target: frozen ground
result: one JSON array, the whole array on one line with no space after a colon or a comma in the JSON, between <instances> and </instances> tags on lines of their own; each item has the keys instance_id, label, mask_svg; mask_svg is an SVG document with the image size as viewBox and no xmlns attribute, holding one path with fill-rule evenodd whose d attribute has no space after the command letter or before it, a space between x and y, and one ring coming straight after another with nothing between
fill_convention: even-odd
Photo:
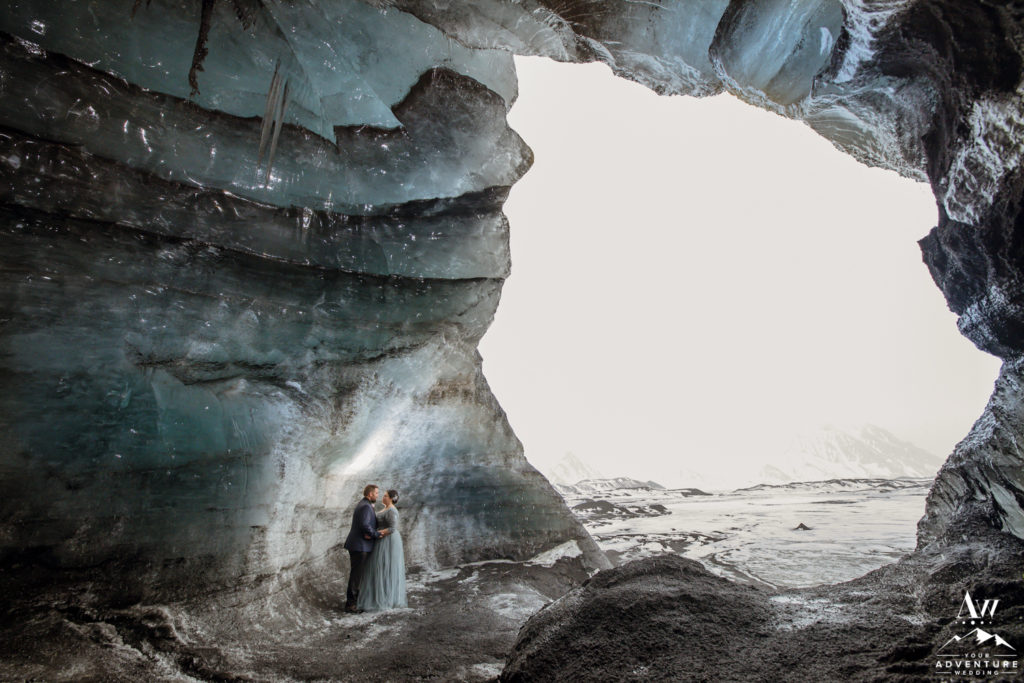
<instances>
[{"instance_id":1,"label":"frozen ground","mask_svg":"<svg viewBox=\"0 0 1024 683\"><path fill-rule=\"evenodd\" d=\"M493 680L499 673L523 623L545 605L580 584L589 575L579 561L579 547L573 541L525 562L483 562L435 571L413 571L408 576L408 608L354 615L343 612L347 574L344 566L258 599L234 593L191 604L135 605L115 609L84 606L85 592L52 591L0 612L0 681L145 681L149 682L248 681L263 683L433 680L474 682Z\"/></svg>"},{"instance_id":2,"label":"frozen ground","mask_svg":"<svg viewBox=\"0 0 1024 683\"><path fill-rule=\"evenodd\" d=\"M641 488L588 491L566 495L566 500L610 558L619 563L661 553L672 552L700 561L710 570L723 576L781 587L802 587L850 580L897 559L914 549L917 520L922 516L931 480L923 479L877 480L838 480L756 488L711 495L695 495L693 489L663 490Z\"/></svg>"},{"instance_id":3,"label":"frozen ground","mask_svg":"<svg viewBox=\"0 0 1024 683\"><path fill-rule=\"evenodd\" d=\"M131 680L178 681L213 680L287 681L412 680L486 681L499 674L525 621L547 603L564 595L587 578L576 542L570 542L523 562L501 560L409 574L409 608L378 614L348 615L342 612L346 574L342 556L319 573L262 597L231 593L190 604L132 605L119 608L90 606L88 592L54 587L12 604L0 620L0 640L7 644L0 662L0 680ZM896 559L914 547L914 528L930 481L846 481L824 484L792 485L705 496L696 491L646 488L581 490L567 499L601 545L618 562L671 552L697 560L719 575L782 587L796 587L850 579ZM813 605L819 617L839 603L825 595L800 598L798 613ZM28 595L25 586L3 585L5 595ZM771 608L786 608L794 598L783 595Z\"/></svg>"}]
</instances>

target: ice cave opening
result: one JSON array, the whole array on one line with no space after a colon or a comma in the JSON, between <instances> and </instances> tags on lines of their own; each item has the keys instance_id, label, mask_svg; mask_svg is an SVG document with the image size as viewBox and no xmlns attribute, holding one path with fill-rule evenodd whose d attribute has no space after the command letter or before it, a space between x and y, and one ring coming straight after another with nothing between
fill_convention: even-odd
<instances>
[{"instance_id":1,"label":"ice cave opening","mask_svg":"<svg viewBox=\"0 0 1024 683\"><path fill-rule=\"evenodd\" d=\"M1002 599L1000 635L1024 643L1020 572L1024 533L1024 287L1022 18L1006 3L947 0L710 0L701 3L500 1L18 0L0 13L0 590L11 602L0 620L0 679L345 680L372 670L389 679L523 680L628 678L649 670L671 679L735 672L754 681L925 676L942 646L961 640L951 617L966 594ZM528 462L509 416L538 465L571 449L595 467L680 486L695 483L694 465L760 454L789 414L834 420L839 407L877 428L872 435L950 454L931 489L912 554L861 536L843 577L800 574L822 564L830 519L863 515L863 497L841 495L771 527L701 512L717 531L674 538L640 532L619 546L587 521L610 510L625 520L695 521L654 500L569 502ZM770 115L684 99L672 130L659 130L653 108L627 114L628 126L599 118L618 110L620 96L554 105L556 93L583 99L572 83L547 94L541 134L512 117L534 152L508 124L517 89L513 54L611 64L616 74L663 94L732 95L793 119L757 133ZM349 561L343 547L354 504L369 481L400 489L413 610L372 621L341 616ZM920 220L872 180L883 176L838 155L792 120L802 121L856 160L929 183L937 199ZM949 347L991 363L958 339L927 274L955 313L960 334L1004 363L985 409L967 432L983 395ZM493 362L505 356L550 425L574 441L539 438ZM814 145L869 178L862 188L819 158L797 163L795 150ZM493 334L518 327L504 351L488 336L489 384L478 349L512 272ZM584 166L547 175L544 136L557 132L555 146ZM539 185L541 218L522 217L506 200ZM657 161L611 156L616 126L629 148L663 154ZM706 566L679 556L678 547L712 549ZM686 124L702 106L725 129ZM660 546L657 556L630 563L632 548ZM518 308L513 303L534 286L546 299ZM977 392L963 414L941 403ZM785 534L793 552L765 554ZM558 373L572 370L573 391L562 392ZM921 334L933 312L943 328ZM879 354L905 345L899 361Z\"/></svg>"},{"instance_id":2,"label":"ice cave opening","mask_svg":"<svg viewBox=\"0 0 1024 683\"><path fill-rule=\"evenodd\" d=\"M754 108L727 94L709 98L665 97L613 75L605 64L562 64L541 58L516 57L520 93L508 121L534 151L534 166L513 188L504 209L510 220L512 268L494 319L480 346L485 375L531 462L554 484L603 550L617 563L667 551L740 571L737 577L789 587L851 580L912 550L932 480L991 393L1000 363L965 340L929 274L917 243L937 222L936 202L929 185L857 162L802 123ZM706 534L712 542L689 543L687 534ZM693 489L727 497L707 499L692 496ZM792 529L817 529L807 539ZM721 528L743 529L715 538Z\"/></svg>"},{"instance_id":3,"label":"ice cave opening","mask_svg":"<svg viewBox=\"0 0 1024 683\"><path fill-rule=\"evenodd\" d=\"M533 464L557 484L598 476L653 480L667 486L715 489L840 477L932 476L972 423L990 394L1000 363L965 340L923 263L917 242L936 224L936 203L928 185L859 163L804 125L749 106L727 94L705 99L661 96L612 74L605 64L566 65L539 58L516 57L520 93L508 119L535 152L535 166L513 188L505 209L510 218L513 267L492 325L480 344L486 375Z\"/></svg>"}]
</instances>

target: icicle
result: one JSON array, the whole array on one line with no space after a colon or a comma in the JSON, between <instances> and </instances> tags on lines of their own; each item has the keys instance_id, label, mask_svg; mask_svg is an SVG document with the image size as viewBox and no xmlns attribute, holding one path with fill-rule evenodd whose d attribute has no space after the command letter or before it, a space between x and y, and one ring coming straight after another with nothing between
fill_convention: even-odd
<instances>
[{"instance_id":1,"label":"icicle","mask_svg":"<svg viewBox=\"0 0 1024 683\"><path fill-rule=\"evenodd\" d=\"M273 121L273 116L277 107L277 98L281 83L281 79L279 71L280 65L279 59L275 67L267 97L265 109L261 125L261 130L257 166L257 173L260 167L264 153L265 153Z\"/></svg>"},{"instance_id":2,"label":"icicle","mask_svg":"<svg viewBox=\"0 0 1024 683\"><path fill-rule=\"evenodd\" d=\"M283 123L284 116L287 106L287 100L289 85L286 81L282 93L278 102L277 111L274 122L274 129L270 147L265 185L269 185L269 183L273 161L278 143L279 137Z\"/></svg>"}]
</instances>

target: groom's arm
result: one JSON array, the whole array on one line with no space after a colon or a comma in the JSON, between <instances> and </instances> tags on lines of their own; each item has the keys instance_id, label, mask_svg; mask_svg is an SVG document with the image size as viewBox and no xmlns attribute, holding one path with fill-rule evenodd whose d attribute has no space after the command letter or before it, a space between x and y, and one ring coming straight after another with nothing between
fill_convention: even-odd
<instances>
[{"instance_id":1,"label":"groom's arm","mask_svg":"<svg viewBox=\"0 0 1024 683\"><path fill-rule=\"evenodd\" d=\"M375 516L371 507L368 505L360 510L360 524L363 535L365 539L370 540L381 538L381 532L376 529Z\"/></svg>"}]
</instances>

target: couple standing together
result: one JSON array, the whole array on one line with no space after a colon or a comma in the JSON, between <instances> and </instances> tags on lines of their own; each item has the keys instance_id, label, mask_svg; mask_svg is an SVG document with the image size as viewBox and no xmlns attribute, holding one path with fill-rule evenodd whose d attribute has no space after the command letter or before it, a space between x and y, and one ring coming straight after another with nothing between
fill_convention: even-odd
<instances>
[{"instance_id":1,"label":"couple standing together","mask_svg":"<svg viewBox=\"0 0 1024 683\"><path fill-rule=\"evenodd\" d=\"M377 501L379 488L371 484L364 487L363 496L354 510L351 528L344 545L350 556L351 566L347 590L345 611L356 613L381 610L407 606L405 578L404 551L398 523L398 511L395 507L399 492L390 488L383 496L383 509L377 515L374 505Z\"/></svg>"}]
</instances>

